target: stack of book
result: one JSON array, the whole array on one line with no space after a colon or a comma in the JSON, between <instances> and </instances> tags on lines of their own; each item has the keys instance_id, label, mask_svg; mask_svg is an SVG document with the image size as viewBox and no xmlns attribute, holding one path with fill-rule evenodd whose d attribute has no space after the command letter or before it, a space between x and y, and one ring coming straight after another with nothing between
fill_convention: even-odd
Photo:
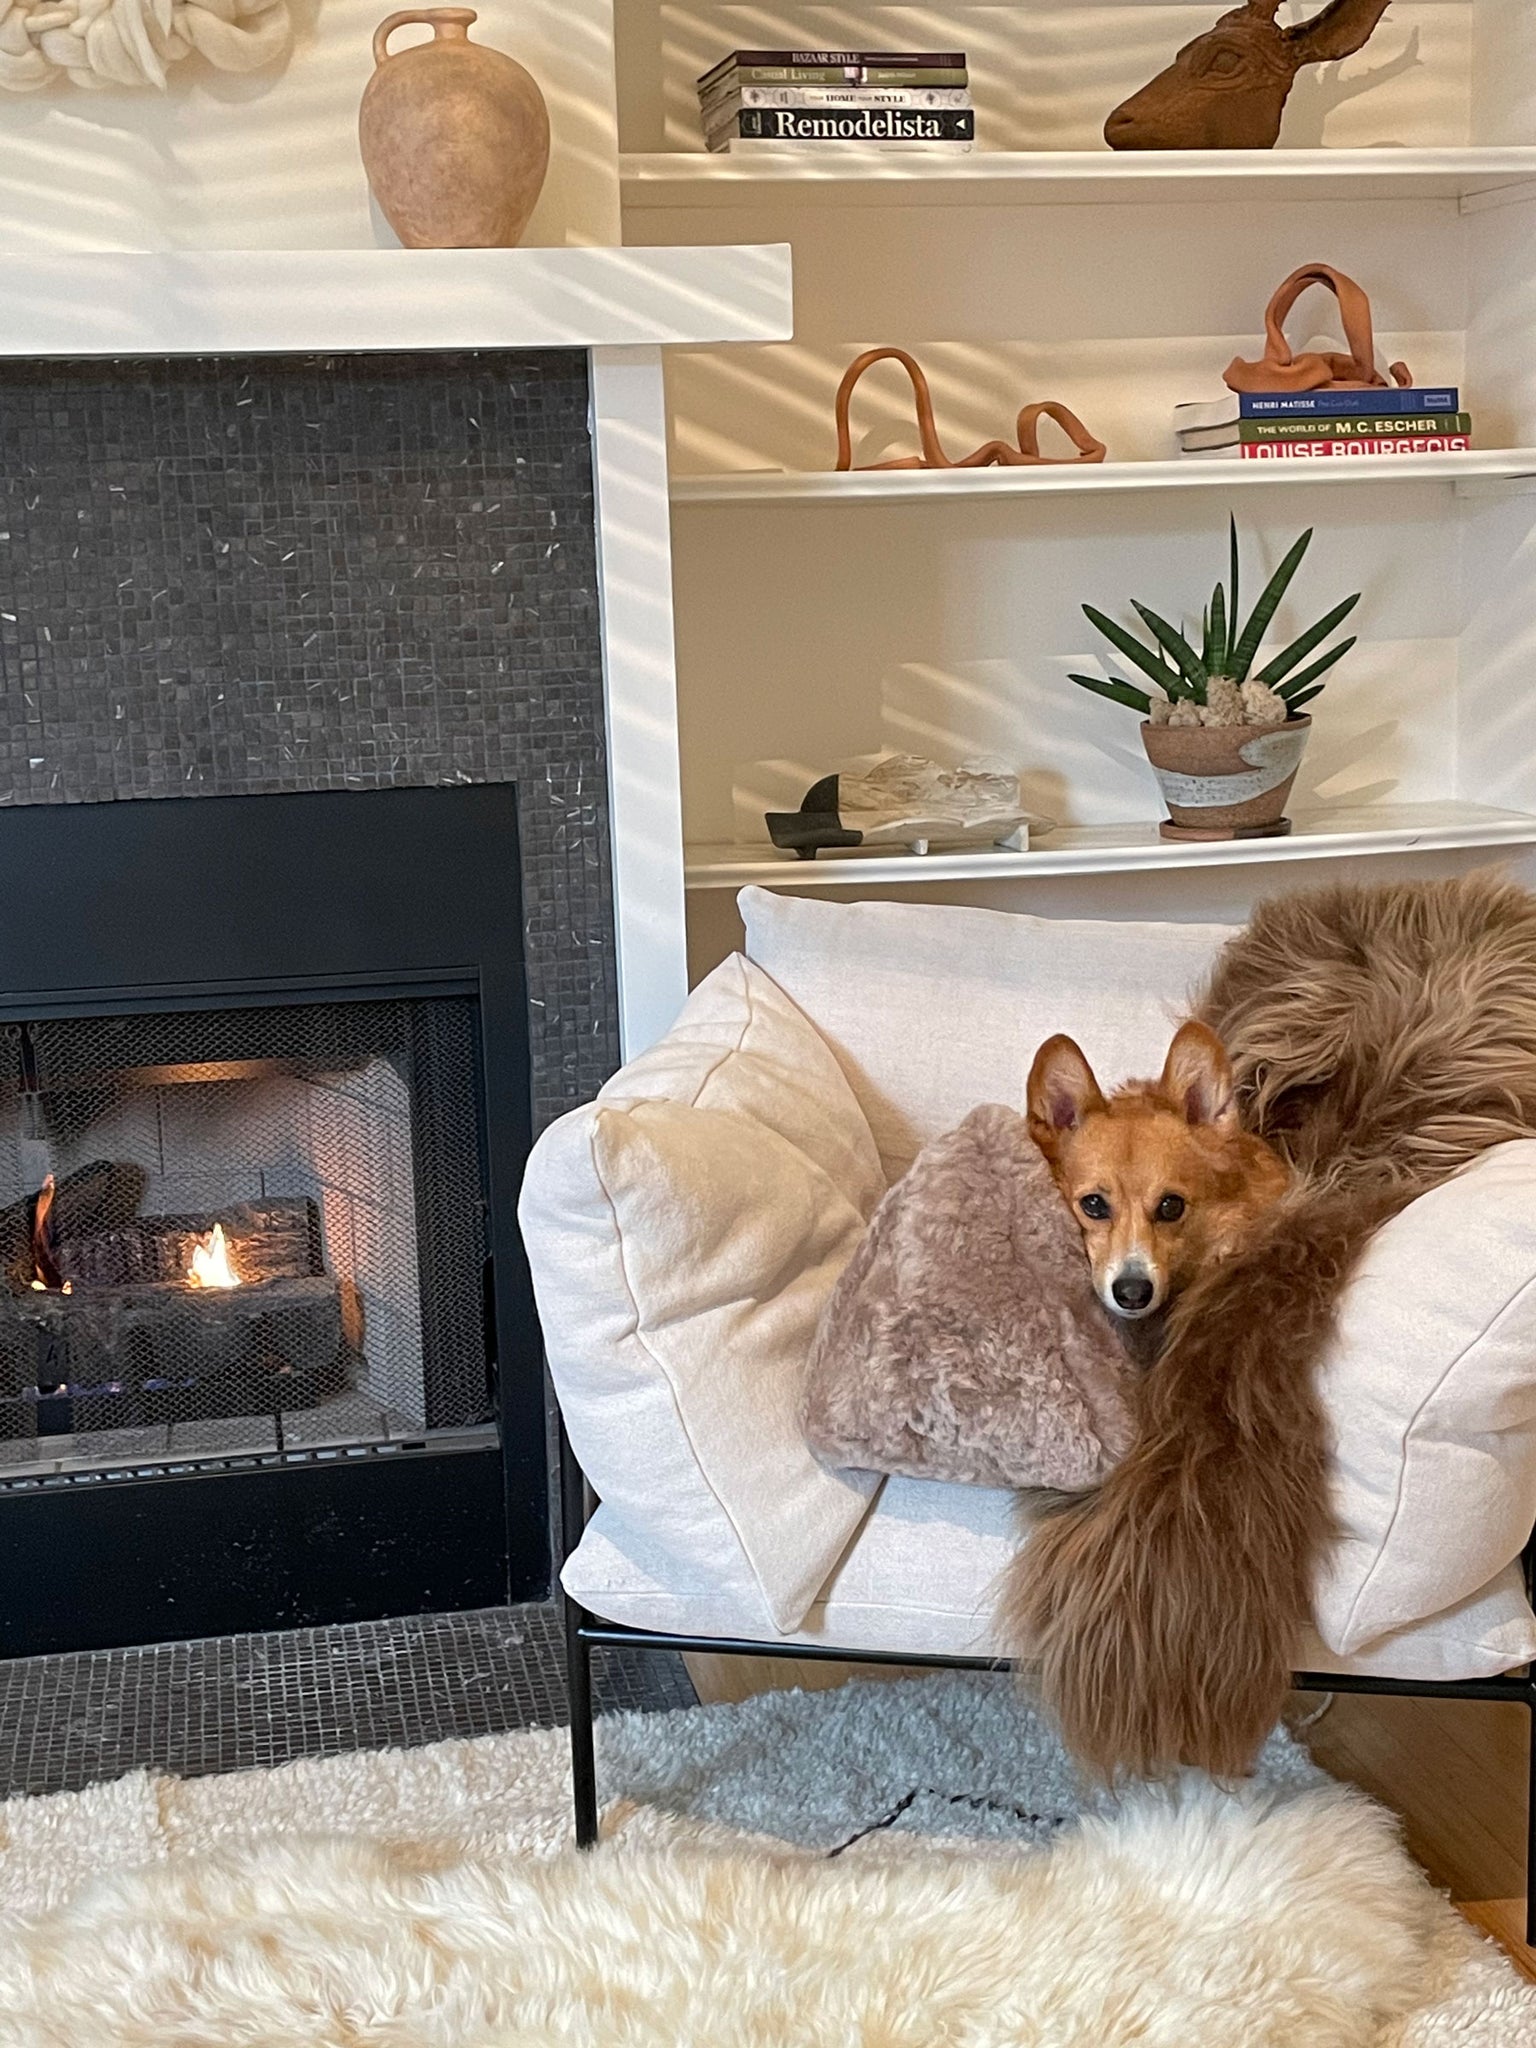
<instances>
[{"instance_id":1,"label":"stack of book","mask_svg":"<svg viewBox=\"0 0 1536 2048\"><path fill-rule=\"evenodd\" d=\"M713 152L794 151L817 145L920 149L949 153L974 147L974 118L965 53L785 50L735 50L699 79L698 88L707 149Z\"/></svg>"},{"instance_id":2,"label":"stack of book","mask_svg":"<svg viewBox=\"0 0 1536 2048\"><path fill-rule=\"evenodd\" d=\"M1362 455L1415 456L1468 450L1471 446L1471 415L1461 410L1456 387L1333 390L1293 393L1227 394L1219 399L1175 406L1175 429L1181 454L1197 458L1222 457L1246 460L1315 459Z\"/></svg>"}]
</instances>

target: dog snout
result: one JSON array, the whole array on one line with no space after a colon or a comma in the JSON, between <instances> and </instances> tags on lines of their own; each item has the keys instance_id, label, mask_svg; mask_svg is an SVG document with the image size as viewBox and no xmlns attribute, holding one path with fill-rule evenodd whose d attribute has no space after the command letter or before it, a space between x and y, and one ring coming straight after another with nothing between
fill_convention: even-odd
<instances>
[{"instance_id":1,"label":"dog snout","mask_svg":"<svg viewBox=\"0 0 1536 2048\"><path fill-rule=\"evenodd\" d=\"M1138 1314L1144 1312L1152 1303L1155 1292L1154 1282L1143 1273L1129 1271L1117 1275L1112 1282L1110 1290L1114 1305L1125 1314Z\"/></svg>"}]
</instances>

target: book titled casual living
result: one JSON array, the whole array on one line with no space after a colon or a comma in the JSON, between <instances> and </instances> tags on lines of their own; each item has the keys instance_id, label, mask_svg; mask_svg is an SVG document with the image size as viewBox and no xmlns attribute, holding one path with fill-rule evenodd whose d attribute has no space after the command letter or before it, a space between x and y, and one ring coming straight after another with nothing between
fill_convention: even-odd
<instances>
[{"instance_id":1,"label":"book titled casual living","mask_svg":"<svg viewBox=\"0 0 1536 2048\"><path fill-rule=\"evenodd\" d=\"M865 74L852 82L879 83L963 83L968 66L965 52L909 52L838 50L747 49L729 52L696 81L701 98L733 71L743 83L815 83L836 72ZM942 77L929 81L926 73L960 74L959 79Z\"/></svg>"}]
</instances>

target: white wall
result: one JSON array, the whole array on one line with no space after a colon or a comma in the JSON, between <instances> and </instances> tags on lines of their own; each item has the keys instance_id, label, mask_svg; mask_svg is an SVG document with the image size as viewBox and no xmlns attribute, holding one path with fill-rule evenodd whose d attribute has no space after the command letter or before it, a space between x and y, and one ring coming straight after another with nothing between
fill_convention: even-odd
<instances>
[{"instance_id":1,"label":"white wall","mask_svg":"<svg viewBox=\"0 0 1536 2048\"><path fill-rule=\"evenodd\" d=\"M62 85L26 97L0 94L0 250L339 247L393 246L395 238L371 205L356 140L357 105L372 69L371 37L390 0L294 0L299 32L291 56L268 71L241 79L215 73L195 57L174 68L167 92L87 91ZM553 143L549 178L524 240L527 245L614 244L620 241L614 135L611 0L485 0L472 36L515 57L537 77L550 107ZM392 50L426 34L408 27L391 42Z\"/></svg>"},{"instance_id":2,"label":"white wall","mask_svg":"<svg viewBox=\"0 0 1536 2048\"><path fill-rule=\"evenodd\" d=\"M890 343L915 351L929 377L945 445L955 454L1007 429L1025 401L1053 396L1074 408L1120 461L1172 455L1171 406L1182 400L1218 395L1228 361L1262 354L1264 306L1290 269L1321 259L1359 277L1371 295L1382 358L1402 357L1422 380L1456 382L1467 365L1469 226L1450 201L1139 205L795 208L792 200L721 208L626 207L627 239L659 243L794 240L796 340L769 348L676 354L667 362L676 466L682 474L740 467L831 468L834 394L845 366L863 348ZM914 450L911 395L899 366L881 366L866 376L854 398L856 461ZM1327 295L1315 291L1289 323L1296 344L1338 329ZM1502 362L1485 395L1509 417Z\"/></svg>"}]
</instances>

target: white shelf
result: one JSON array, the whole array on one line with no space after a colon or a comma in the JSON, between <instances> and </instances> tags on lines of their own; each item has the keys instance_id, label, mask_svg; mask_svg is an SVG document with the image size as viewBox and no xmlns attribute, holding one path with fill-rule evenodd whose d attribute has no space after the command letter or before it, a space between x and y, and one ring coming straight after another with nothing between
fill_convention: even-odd
<instances>
[{"instance_id":1,"label":"white shelf","mask_svg":"<svg viewBox=\"0 0 1536 2048\"><path fill-rule=\"evenodd\" d=\"M13 252L7 257L4 302L0 309L0 356L165 355L704 344L785 340L793 333L790 250L784 244L757 246L479 250L326 249L180 252L170 254Z\"/></svg>"},{"instance_id":2,"label":"white shelf","mask_svg":"<svg viewBox=\"0 0 1536 2048\"><path fill-rule=\"evenodd\" d=\"M841 472L731 471L705 476L673 476L669 489L674 504L734 502L892 502L924 499L1013 497L1052 493L1091 494L1176 489L1271 489L1297 485L1433 481L1474 490L1536 478L1536 449L1505 449L1421 456L1339 457L1327 461L1277 460L1266 462L1181 459L1159 461L941 471L879 470Z\"/></svg>"},{"instance_id":3,"label":"white shelf","mask_svg":"<svg viewBox=\"0 0 1536 2048\"><path fill-rule=\"evenodd\" d=\"M697 844L686 849L685 879L690 890L726 890L751 884L809 889L1111 873L1536 844L1536 815L1449 801L1300 814L1289 837L1196 843L1167 842L1159 838L1156 824L1068 828L1037 837L1028 852L964 851L928 854L822 853L813 861L755 846Z\"/></svg>"},{"instance_id":4,"label":"white shelf","mask_svg":"<svg viewBox=\"0 0 1536 2048\"><path fill-rule=\"evenodd\" d=\"M686 150L622 156L622 193L627 207L738 207L768 200L803 205L893 206L1209 202L1246 203L1261 199L1448 200L1468 208L1536 193L1536 147L1159 152L978 150L968 155L932 157L913 152L829 148L823 151L733 157Z\"/></svg>"}]
</instances>

